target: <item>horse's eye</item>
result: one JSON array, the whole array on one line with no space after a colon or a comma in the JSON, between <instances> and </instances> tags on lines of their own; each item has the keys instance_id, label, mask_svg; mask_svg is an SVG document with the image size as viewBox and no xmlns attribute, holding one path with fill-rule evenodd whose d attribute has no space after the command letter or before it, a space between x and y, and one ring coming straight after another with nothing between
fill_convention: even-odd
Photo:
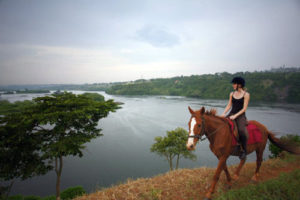
<instances>
[{"instance_id":1,"label":"horse's eye","mask_svg":"<svg viewBox=\"0 0 300 200\"><path fill-rule=\"evenodd\" d=\"M199 123L198 125L199 129L201 126Z\"/></svg>"}]
</instances>

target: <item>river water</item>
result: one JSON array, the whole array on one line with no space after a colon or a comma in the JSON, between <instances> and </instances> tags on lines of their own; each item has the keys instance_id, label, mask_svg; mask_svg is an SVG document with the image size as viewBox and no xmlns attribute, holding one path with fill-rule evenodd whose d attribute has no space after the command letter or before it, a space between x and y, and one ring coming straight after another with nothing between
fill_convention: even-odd
<instances>
[{"instance_id":1,"label":"river water","mask_svg":"<svg viewBox=\"0 0 300 200\"><path fill-rule=\"evenodd\" d=\"M204 106L208 109L212 108L216 108L219 113L223 112L228 100L204 100L193 98L170 96L116 96L108 95L103 92L98 92L108 99L113 99L119 102L123 102L122 109L117 110L115 113L110 113L108 117L100 120L99 125L102 130L103 136L93 140L87 144L82 158L76 157L68 157L64 159L64 166L62 174L61 185L62 190L69 187L79 185L83 186L87 192L92 192L98 189L121 183L125 181L129 178L134 179L142 177L149 177L169 171L168 163L162 157L150 152L150 148L153 143L156 136L166 136L166 131L181 127L188 129L188 123L190 114L187 108L190 106L194 109L198 109ZM262 123L279 136L286 134L298 134L300 114L300 104L250 104L247 113L247 117L250 121L254 119ZM52 171L45 175L22 181L16 181L12 190L11 194L36 195L45 196L55 194L55 186L56 174ZM196 168L205 166L214 167L217 165L217 160L210 150L208 140L197 144L196 152L197 158L196 162L184 159L180 160L179 168ZM6 99L12 102L17 101L30 100L35 97L45 95L43 94L15 94L11 95L2 95L0 99ZM235 164L239 162L238 157L230 157L227 164ZM257 159L254 152L248 157L247 161L254 161ZM264 159L268 159L269 152L267 147L264 154ZM73 91L73 93L79 94L85 91Z\"/></svg>"}]
</instances>

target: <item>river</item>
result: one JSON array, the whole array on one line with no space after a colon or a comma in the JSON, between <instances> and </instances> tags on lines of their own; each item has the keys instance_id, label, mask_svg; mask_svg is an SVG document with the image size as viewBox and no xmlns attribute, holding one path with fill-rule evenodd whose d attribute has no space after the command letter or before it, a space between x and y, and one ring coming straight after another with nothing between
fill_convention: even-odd
<instances>
[{"instance_id":1,"label":"river","mask_svg":"<svg viewBox=\"0 0 300 200\"><path fill-rule=\"evenodd\" d=\"M113 99L119 102L123 102L122 109L117 110L115 113L110 113L108 117L100 120L99 125L102 130L103 136L93 140L87 144L82 158L76 157L68 157L64 159L64 166L62 174L61 185L62 190L69 187L79 185L83 186L87 192L92 192L98 189L121 183L125 181L129 178L134 179L142 177L149 177L169 171L168 164L162 157L150 152L150 148L153 143L156 136L165 136L166 131L181 127L188 129L188 123L190 114L187 108L190 106L194 109L198 109L204 106L208 109L212 108L216 108L219 113L223 112L228 100L203 100L199 99L173 96L116 96L108 95L103 92L98 92L108 99ZM267 126L269 130L275 132L278 136L290 133L297 134L299 130L300 108L300 104L250 104L247 113L247 117L250 121L254 119ZM16 181L13 187L11 194L35 195L45 196L55 194L55 186L56 176L53 170L46 175L32 178L24 181ZM208 141L203 141L197 145L195 153L197 156L197 161L192 161L184 159L180 160L179 168L196 168L205 166L214 167L217 165L217 158L210 152ZM43 96L43 94L15 94L11 95L2 95L0 99L6 99L12 102L17 101L21 101L39 96ZM239 162L238 157L230 157L227 164L234 164ZM248 156L247 161L256 161L255 152ZM268 159L269 152L267 147L264 154L264 159ZM79 94L85 91L73 91L73 93Z\"/></svg>"}]
</instances>

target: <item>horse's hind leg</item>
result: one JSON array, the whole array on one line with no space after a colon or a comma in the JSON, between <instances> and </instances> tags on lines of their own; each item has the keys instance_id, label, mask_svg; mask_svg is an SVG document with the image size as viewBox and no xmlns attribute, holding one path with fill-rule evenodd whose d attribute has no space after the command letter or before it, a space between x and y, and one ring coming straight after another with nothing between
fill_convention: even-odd
<instances>
[{"instance_id":1,"label":"horse's hind leg","mask_svg":"<svg viewBox=\"0 0 300 200\"><path fill-rule=\"evenodd\" d=\"M234 175L233 176L233 180L235 180L235 181L239 178L239 174L241 169L245 163L246 159L242 160L240 160L239 166L237 168Z\"/></svg>"},{"instance_id":2,"label":"horse's hind leg","mask_svg":"<svg viewBox=\"0 0 300 200\"><path fill-rule=\"evenodd\" d=\"M258 181L259 171L262 161L263 154L263 150L259 150L261 149L257 150L256 151L257 158L256 163L256 170L254 175L251 180L256 182Z\"/></svg>"}]
</instances>

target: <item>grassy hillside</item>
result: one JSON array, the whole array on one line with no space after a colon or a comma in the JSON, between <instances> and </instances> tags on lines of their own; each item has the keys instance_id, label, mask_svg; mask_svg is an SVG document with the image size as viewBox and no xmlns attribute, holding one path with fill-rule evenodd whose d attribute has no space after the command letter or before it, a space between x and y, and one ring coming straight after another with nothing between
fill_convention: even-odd
<instances>
[{"instance_id":1,"label":"grassy hillside","mask_svg":"<svg viewBox=\"0 0 300 200\"><path fill-rule=\"evenodd\" d=\"M96 199L107 200L172 200L176 199L185 200L199 200L203 198L214 174L215 168L202 167L197 169L182 169L170 172L150 178L142 178L135 180L128 179L126 183L109 188L97 190L96 192L80 197L76 198L76 200ZM255 163L246 163L241 172L239 180L233 183L232 189L228 190L226 186L226 178L224 173L221 174L220 180L217 186L217 190L213 197L214 198L225 199L237 199L239 198L234 198L240 191L248 193L250 199L267 199L265 198L254 198L250 196L261 194L261 197L265 197L274 193L274 189L269 191L270 184L272 188L283 188L275 195L280 199L285 199L287 191L291 197L299 195L300 161L299 157L289 155L284 159L271 159L263 162L261 169L261 174L258 186L250 182L255 170ZM292 172L292 174L286 174L278 180L273 178L277 178L281 173ZM232 175L237 166L230 166L229 170ZM272 181L261 186L267 180ZM285 187L282 186L282 181L288 181L284 183ZM263 188L264 193L260 192Z\"/></svg>"},{"instance_id":2,"label":"grassy hillside","mask_svg":"<svg viewBox=\"0 0 300 200\"><path fill-rule=\"evenodd\" d=\"M288 173L283 173L277 178L272 179L257 185L251 185L247 187L239 189L231 190L219 196L216 200L238 200L242 199L245 200L249 199L250 200L254 199L259 200L280 200L284 199L295 200L300 200L300 193L299 189L300 183L300 170L298 169Z\"/></svg>"},{"instance_id":3,"label":"grassy hillside","mask_svg":"<svg viewBox=\"0 0 300 200\"><path fill-rule=\"evenodd\" d=\"M226 72L206 75L200 75L184 76L162 79L138 80L134 82L118 84L114 85L106 90L107 93L121 95L174 95L200 98L207 99L227 99L229 94L232 89L230 82L234 76L241 76L245 78L246 82L246 87L251 95L251 101L279 102L300 103L300 71L290 72L268 72L243 72L232 74Z\"/></svg>"}]
</instances>

